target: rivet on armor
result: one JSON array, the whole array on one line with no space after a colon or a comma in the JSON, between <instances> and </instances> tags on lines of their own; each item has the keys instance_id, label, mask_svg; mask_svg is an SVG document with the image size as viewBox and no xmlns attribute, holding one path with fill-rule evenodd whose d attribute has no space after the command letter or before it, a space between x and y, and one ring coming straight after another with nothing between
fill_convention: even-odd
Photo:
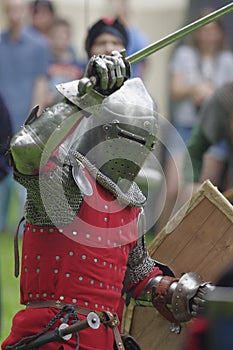
<instances>
[{"instance_id":1,"label":"rivet on armor","mask_svg":"<svg viewBox=\"0 0 233 350\"><path fill-rule=\"evenodd\" d=\"M103 282L100 282L100 287L103 287Z\"/></svg>"},{"instance_id":2,"label":"rivet on armor","mask_svg":"<svg viewBox=\"0 0 233 350\"><path fill-rule=\"evenodd\" d=\"M95 304L95 308L98 308L98 304Z\"/></svg>"},{"instance_id":3,"label":"rivet on armor","mask_svg":"<svg viewBox=\"0 0 233 350\"><path fill-rule=\"evenodd\" d=\"M112 286L112 290L115 290L115 288L116 287Z\"/></svg>"},{"instance_id":4,"label":"rivet on armor","mask_svg":"<svg viewBox=\"0 0 233 350\"><path fill-rule=\"evenodd\" d=\"M60 300L64 300L64 296L60 296L59 298Z\"/></svg>"},{"instance_id":5,"label":"rivet on armor","mask_svg":"<svg viewBox=\"0 0 233 350\"><path fill-rule=\"evenodd\" d=\"M92 280L91 279L90 284L94 284L94 280Z\"/></svg>"},{"instance_id":6,"label":"rivet on armor","mask_svg":"<svg viewBox=\"0 0 233 350\"><path fill-rule=\"evenodd\" d=\"M100 236L98 236L98 241L101 241L102 239L102 237Z\"/></svg>"},{"instance_id":7,"label":"rivet on armor","mask_svg":"<svg viewBox=\"0 0 233 350\"><path fill-rule=\"evenodd\" d=\"M54 269L54 273L57 274L58 273L58 269Z\"/></svg>"},{"instance_id":8,"label":"rivet on armor","mask_svg":"<svg viewBox=\"0 0 233 350\"><path fill-rule=\"evenodd\" d=\"M86 259L86 255L82 255L82 259L85 260Z\"/></svg>"},{"instance_id":9,"label":"rivet on armor","mask_svg":"<svg viewBox=\"0 0 233 350\"><path fill-rule=\"evenodd\" d=\"M58 229L59 233L63 233L63 229L59 229L59 231Z\"/></svg>"},{"instance_id":10,"label":"rivet on armor","mask_svg":"<svg viewBox=\"0 0 233 350\"><path fill-rule=\"evenodd\" d=\"M87 301L84 303L86 307L87 305L88 307L89 303Z\"/></svg>"},{"instance_id":11,"label":"rivet on armor","mask_svg":"<svg viewBox=\"0 0 233 350\"><path fill-rule=\"evenodd\" d=\"M87 233L86 236L86 238L90 239L88 238L90 238L90 234Z\"/></svg>"},{"instance_id":12,"label":"rivet on armor","mask_svg":"<svg viewBox=\"0 0 233 350\"><path fill-rule=\"evenodd\" d=\"M70 256L73 256L74 254L73 250L72 252L71 250L69 253Z\"/></svg>"},{"instance_id":13,"label":"rivet on armor","mask_svg":"<svg viewBox=\"0 0 233 350\"><path fill-rule=\"evenodd\" d=\"M74 297L72 300L72 303L76 303L77 301L76 297L75 299Z\"/></svg>"},{"instance_id":14,"label":"rivet on armor","mask_svg":"<svg viewBox=\"0 0 233 350\"><path fill-rule=\"evenodd\" d=\"M122 218L121 221L121 223L124 223L124 218Z\"/></svg>"},{"instance_id":15,"label":"rivet on armor","mask_svg":"<svg viewBox=\"0 0 233 350\"><path fill-rule=\"evenodd\" d=\"M70 273L66 273L66 277L69 278L70 277Z\"/></svg>"},{"instance_id":16,"label":"rivet on armor","mask_svg":"<svg viewBox=\"0 0 233 350\"><path fill-rule=\"evenodd\" d=\"M53 299L55 295L53 294L51 294L51 296Z\"/></svg>"},{"instance_id":17,"label":"rivet on armor","mask_svg":"<svg viewBox=\"0 0 233 350\"><path fill-rule=\"evenodd\" d=\"M29 293L29 298L32 298L32 293Z\"/></svg>"},{"instance_id":18,"label":"rivet on armor","mask_svg":"<svg viewBox=\"0 0 233 350\"><path fill-rule=\"evenodd\" d=\"M40 297L39 293L36 293L36 298L39 298Z\"/></svg>"},{"instance_id":19,"label":"rivet on armor","mask_svg":"<svg viewBox=\"0 0 233 350\"><path fill-rule=\"evenodd\" d=\"M36 270L36 273L39 273L40 271L40 269L38 267Z\"/></svg>"},{"instance_id":20,"label":"rivet on armor","mask_svg":"<svg viewBox=\"0 0 233 350\"><path fill-rule=\"evenodd\" d=\"M103 304L101 308L102 308L103 311L105 308Z\"/></svg>"},{"instance_id":21,"label":"rivet on armor","mask_svg":"<svg viewBox=\"0 0 233 350\"><path fill-rule=\"evenodd\" d=\"M152 124L148 121L145 121L144 124L145 127L148 127Z\"/></svg>"},{"instance_id":22,"label":"rivet on armor","mask_svg":"<svg viewBox=\"0 0 233 350\"><path fill-rule=\"evenodd\" d=\"M40 232L44 232L44 228L43 230L41 227Z\"/></svg>"},{"instance_id":23,"label":"rivet on armor","mask_svg":"<svg viewBox=\"0 0 233 350\"><path fill-rule=\"evenodd\" d=\"M27 267L25 267L24 270L24 272L27 272Z\"/></svg>"},{"instance_id":24,"label":"rivet on armor","mask_svg":"<svg viewBox=\"0 0 233 350\"><path fill-rule=\"evenodd\" d=\"M104 217L104 222L108 222L108 218L106 217Z\"/></svg>"},{"instance_id":25,"label":"rivet on armor","mask_svg":"<svg viewBox=\"0 0 233 350\"><path fill-rule=\"evenodd\" d=\"M109 266L111 269L113 265L112 264L111 262Z\"/></svg>"},{"instance_id":26,"label":"rivet on armor","mask_svg":"<svg viewBox=\"0 0 233 350\"><path fill-rule=\"evenodd\" d=\"M106 261L104 261L103 264L105 267L107 265Z\"/></svg>"},{"instance_id":27,"label":"rivet on armor","mask_svg":"<svg viewBox=\"0 0 233 350\"><path fill-rule=\"evenodd\" d=\"M32 232L36 232L36 229L34 228L33 227Z\"/></svg>"},{"instance_id":28,"label":"rivet on armor","mask_svg":"<svg viewBox=\"0 0 233 350\"><path fill-rule=\"evenodd\" d=\"M108 208L108 205L104 205L104 207L107 211Z\"/></svg>"},{"instance_id":29,"label":"rivet on armor","mask_svg":"<svg viewBox=\"0 0 233 350\"><path fill-rule=\"evenodd\" d=\"M79 276L79 280L82 281L83 279L83 277L81 276Z\"/></svg>"},{"instance_id":30,"label":"rivet on armor","mask_svg":"<svg viewBox=\"0 0 233 350\"><path fill-rule=\"evenodd\" d=\"M47 297L47 293L43 293L43 297Z\"/></svg>"},{"instance_id":31,"label":"rivet on armor","mask_svg":"<svg viewBox=\"0 0 233 350\"><path fill-rule=\"evenodd\" d=\"M55 229L51 228L50 227L49 232L54 232L54 230Z\"/></svg>"},{"instance_id":32,"label":"rivet on armor","mask_svg":"<svg viewBox=\"0 0 233 350\"><path fill-rule=\"evenodd\" d=\"M78 234L77 231L73 231L72 234L75 236Z\"/></svg>"},{"instance_id":33,"label":"rivet on armor","mask_svg":"<svg viewBox=\"0 0 233 350\"><path fill-rule=\"evenodd\" d=\"M121 234L123 233L121 228L119 231L120 235Z\"/></svg>"},{"instance_id":34,"label":"rivet on armor","mask_svg":"<svg viewBox=\"0 0 233 350\"><path fill-rule=\"evenodd\" d=\"M115 243L114 241L113 246L116 247L117 245L116 241Z\"/></svg>"},{"instance_id":35,"label":"rivet on armor","mask_svg":"<svg viewBox=\"0 0 233 350\"><path fill-rule=\"evenodd\" d=\"M38 260L40 260L40 255L37 255L36 258Z\"/></svg>"},{"instance_id":36,"label":"rivet on armor","mask_svg":"<svg viewBox=\"0 0 233 350\"><path fill-rule=\"evenodd\" d=\"M109 246L110 244L110 240L108 238L107 243Z\"/></svg>"},{"instance_id":37,"label":"rivet on armor","mask_svg":"<svg viewBox=\"0 0 233 350\"><path fill-rule=\"evenodd\" d=\"M27 259L27 255L24 255L24 259L26 260Z\"/></svg>"},{"instance_id":38,"label":"rivet on armor","mask_svg":"<svg viewBox=\"0 0 233 350\"><path fill-rule=\"evenodd\" d=\"M55 258L57 261L60 259L60 256L57 255Z\"/></svg>"},{"instance_id":39,"label":"rivet on armor","mask_svg":"<svg viewBox=\"0 0 233 350\"><path fill-rule=\"evenodd\" d=\"M96 258L94 258L94 262L97 263L98 261L98 259Z\"/></svg>"}]
</instances>

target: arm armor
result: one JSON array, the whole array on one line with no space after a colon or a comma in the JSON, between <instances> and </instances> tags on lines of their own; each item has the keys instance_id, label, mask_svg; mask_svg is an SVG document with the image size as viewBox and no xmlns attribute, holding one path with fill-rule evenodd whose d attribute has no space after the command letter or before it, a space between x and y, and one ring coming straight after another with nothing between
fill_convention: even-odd
<instances>
[{"instance_id":1,"label":"arm armor","mask_svg":"<svg viewBox=\"0 0 233 350\"><path fill-rule=\"evenodd\" d=\"M199 275L193 272L190 272L183 275L180 279L168 276L159 275L150 279L145 288L137 300L137 304L143 304L144 301L151 301L155 307L159 312L171 322L177 325L181 323L188 322L192 317L197 315L196 310L197 312L198 304L204 302L203 296L208 290L213 288L210 284L204 283Z\"/></svg>"},{"instance_id":2,"label":"arm armor","mask_svg":"<svg viewBox=\"0 0 233 350\"><path fill-rule=\"evenodd\" d=\"M66 121L68 117L73 116L75 118L69 118L69 123L68 127L63 128L66 135L68 132L77 121L81 114L82 113L77 113L78 111L77 107L71 104L67 101L65 101L48 108L38 117L37 115L38 107L33 108L33 109L23 126L20 129L13 137L10 144L10 152L12 159L13 165L21 174L30 175L38 173L40 165L42 154L49 140L53 142L49 148L52 152L65 136L61 127L62 123ZM48 154L47 158L52 154Z\"/></svg>"}]
</instances>

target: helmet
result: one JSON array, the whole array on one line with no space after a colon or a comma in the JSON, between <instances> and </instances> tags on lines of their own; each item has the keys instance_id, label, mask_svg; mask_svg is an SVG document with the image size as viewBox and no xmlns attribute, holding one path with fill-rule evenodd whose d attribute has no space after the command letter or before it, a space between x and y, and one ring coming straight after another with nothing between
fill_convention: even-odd
<instances>
[{"instance_id":1,"label":"helmet","mask_svg":"<svg viewBox=\"0 0 233 350\"><path fill-rule=\"evenodd\" d=\"M90 113L85 113L84 116L70 139L70 143L69 148L77 151L83 155L105 175L112 180L122 188L126 189L136 177L147 157L154 148L158 126L157 119L157 112L155 104L139 77L131 80L126 81L120 89L103 99L102 103Z\"/></svg>"}]
</instances>

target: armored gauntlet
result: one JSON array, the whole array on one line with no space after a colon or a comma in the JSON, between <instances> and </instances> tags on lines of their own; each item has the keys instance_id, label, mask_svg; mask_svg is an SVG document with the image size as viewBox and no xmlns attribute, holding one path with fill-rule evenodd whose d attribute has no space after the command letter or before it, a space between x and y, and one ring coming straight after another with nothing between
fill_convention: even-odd
<instances>
[{"instance_id":1,"label":"armored gauntlet","mask_svg":"<svg viewBox=\"0 0 233 350\"><path fill-rule=\"evenodd\" d=\"M131 68L129 63L125 58L125 50L121 52L116 51L112 51L112 55L103 55L93 56L90 60L87 66L84 77L79 84L79 91L81 95L85 94L94 87L97 91L104 95L108 95L110 94L122 86L125 80L129 78L131 74Z\"/></svg>"},{"instance_id":2,"label":"armored gauntlet","mask_svg":"<svg viewBox=\"0 0 233 350\"><path fill-rule=\"evenodd\" d=\"M172 323L171 331L179 333L180 329L180 324L187 322L193 317L197 316L203 306L205 294L214 288L210 283L203 283L201 278L197 273L191 272L183 275L180 279L168 276L159 275L150 279L143 292L138 298L137 303L150 300L158 311L167 319Z\"/></svg>"}]
</instances>

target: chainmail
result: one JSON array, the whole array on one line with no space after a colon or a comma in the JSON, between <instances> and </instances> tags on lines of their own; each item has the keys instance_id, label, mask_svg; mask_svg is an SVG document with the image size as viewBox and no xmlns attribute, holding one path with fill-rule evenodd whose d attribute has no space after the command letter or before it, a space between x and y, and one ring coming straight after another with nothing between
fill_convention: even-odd
<instances>
[{"instance_id":1,"label":"chainmail","mask_svg":"<svg viewBox=\"0 0 233 350\"><path fill-rule=\"evenodd\" d=\"M72 174L72 169L70 165L64 163L63 166L61 164L57 164L56 169L52 171L42 173L39 175L24 175L14 171L15 180L25 187L27 190L27 199L25 205L25 219L30 223L34 225L59 226L67 225L73 222L77 215L81 206L84 196L79 189L74 180ZM146 199L135 182L133 183L127 193L123 193L117 185L110 179L104 175L82 155L76 151L72 151L74 157L82 163L90 173L102 186L110 191L117 198L119 202L135 207L139 207L144 203Z\"/></svg>"},{"instance_id":2,"label":"chainmail","mask_svg":"<svg viewBox=\"0 0 233 350\"><path fill-rule=\"evenodd\" d=\"M71 167L67 165L61 166L58 165L54 171L43 173L38 176L30 176L19 174L15 171L14 176L17 181L27 189L27 198L25 206L25 219L30 223L36 225L57 226L70 224L74 220L78 213L83 200L83 196L73 179L71 172Z\"/></svg>"},{"instance_id":3,"label":"chainmail","mask_svg":"<svg viewBox=\"0 0 233 350\"><path fill-rule=\"evenodd\" d=\"M145 241L145 237L143 236L139 241L138 239L137 245L133 248L131 249L128 260L128 265L130 281L132 283L137 283L139 282L149 275L149 273L153 270L154 266L155 266L154 261L148 254L146 247Z\"/></svg>"},{"instance_id":4,"label":"chainmail","mask_svg":"<svg viewBox=\"0 0 233 350\"><path fill-rule=\"evenodd\" d=\"M73 150L70 150L70 151L74 157L80 161L90 173L97 181L99 183L105 188L111 192L118 200L118 201L133 207L140 207L145 203L146 199L136 183L134 181L131 185L127 193L125 193L121 190L117 184L116 184L109 178L102 173L92 164L88 161L88 159L78 152Z\"/></svg>"}]
</instances>

